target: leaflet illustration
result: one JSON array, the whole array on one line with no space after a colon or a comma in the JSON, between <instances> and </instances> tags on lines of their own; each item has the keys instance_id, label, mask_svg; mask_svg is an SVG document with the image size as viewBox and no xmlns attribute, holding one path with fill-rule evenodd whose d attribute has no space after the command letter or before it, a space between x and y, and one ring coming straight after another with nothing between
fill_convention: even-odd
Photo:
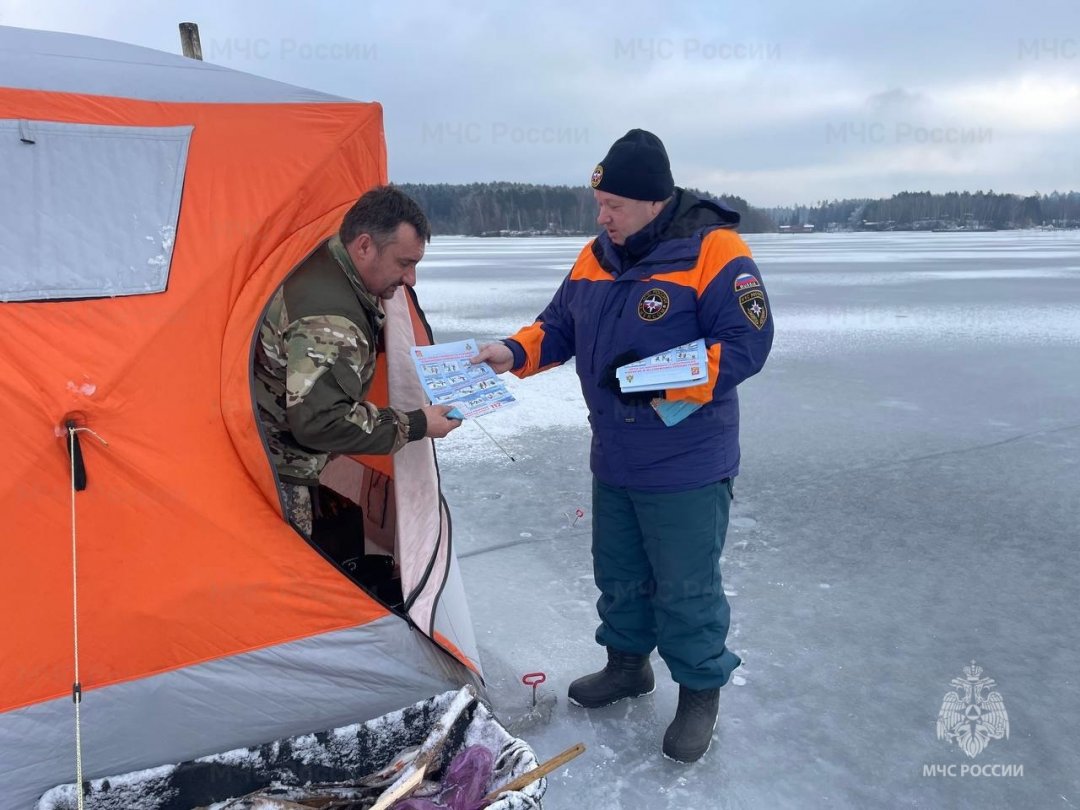
<instances>
[{"instance_id":1,"label":"leaflet illustration","mask_svg":"<svg viewBox=\"0 0 1080 810\"><path fill-rule=\"evenodd\" d=\"M641 360L620 367L615 371L622 391L630 392L663 388L681 388L690 387L704 382L707 378L707 358L703 338L690 343L684 344Z\"/></svg>"},{"instance_id":2,"label":"leaflet illustration","mask_svg":"<svg viewBox=\"0 0 1080 810\"><path fill-rule=\"evenodd\" d=\"M411 352L419 379L432 403L454 406L449 415L453 418L475 418L514 405L516 401L500 378L487 363L472 364L469 359L479 353L475 340L465 340L456 342L412 347Z\"/></svg>"}]
</instances>

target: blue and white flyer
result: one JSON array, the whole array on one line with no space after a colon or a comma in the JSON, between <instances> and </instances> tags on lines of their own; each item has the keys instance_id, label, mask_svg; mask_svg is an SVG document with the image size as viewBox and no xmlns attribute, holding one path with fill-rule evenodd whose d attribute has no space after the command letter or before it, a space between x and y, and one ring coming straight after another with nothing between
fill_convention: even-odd
<instances>
[{"instance_id":1,"label":"blue and white flyer","mask_svg":"<svg viewBox=\"0 0 1080 810\"><path fill-rule=\"evenodd\" d=\"M452 405L456 409L449 414L454 418L474 418L514 405L516 401L500 378L487 363L472 364L469 359L479 353L475 340L465 340L456 342L412 347L411 352L418 376L432 404Z\"/></svg>"}]
</instances>

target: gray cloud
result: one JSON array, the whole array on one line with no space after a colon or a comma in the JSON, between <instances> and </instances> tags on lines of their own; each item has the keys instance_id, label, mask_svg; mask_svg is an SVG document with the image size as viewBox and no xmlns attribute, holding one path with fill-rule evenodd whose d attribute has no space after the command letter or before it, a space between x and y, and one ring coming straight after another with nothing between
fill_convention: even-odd
<instances>
[{"instance_id":1,"label":"gray cloud","mask_svg":"<svg viewBox=\"0 0 1080 810\"><path fill-rule=\"evenodd\" d=\"M678 183L741 195L761 206L845 196L884 195L906 189L986 189L1023 193L1080 187L1080 6L1073 1L1027 3L1020 18L1016 6L999 0L974 3L810 4L788 0L768 4L617 2L534 5L423 0L399 3L199 2L144 4L126 0L90 11L71 0L44 5L22 0L0 0L0 23L71 31L178 51L177 22L199 22L206 60L288 82L383 104L391 178L400 181L455 182L494 180L583 184L611 141L633 126L651 129L665 139Z\"/></svg>"}]
</instances>

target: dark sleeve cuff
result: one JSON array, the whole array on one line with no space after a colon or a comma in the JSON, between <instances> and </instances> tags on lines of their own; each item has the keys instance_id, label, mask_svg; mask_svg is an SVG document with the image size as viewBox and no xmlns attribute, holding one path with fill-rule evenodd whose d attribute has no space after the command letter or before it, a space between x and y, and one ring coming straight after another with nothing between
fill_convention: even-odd
<instances>
[{"instance_id":1,"label":"dark sleeve cuff","mask_svg":"<svg viewBox=\"0 0 1080 810\"><path fill-rule=\"evenodd\" d=\"M514 340L510 339L505 339L500 341L509 348L513 355L513 365L511 370L516 370L522 368L525 364L527 359L525 351L521 344Z\"/></svg>"},{"instance_id":2,"label":"dark sleeve cuff","mask_svg":"<svg viewBox=\"0 0 1080 810\"><path fill-rule=\"evenodd\" d=\"M407 413L409 421L409 426L407 438L409 442L415 441L425 437L427 429L427 419L423 410L418 409Z\"/></svg>"}]
</instances>

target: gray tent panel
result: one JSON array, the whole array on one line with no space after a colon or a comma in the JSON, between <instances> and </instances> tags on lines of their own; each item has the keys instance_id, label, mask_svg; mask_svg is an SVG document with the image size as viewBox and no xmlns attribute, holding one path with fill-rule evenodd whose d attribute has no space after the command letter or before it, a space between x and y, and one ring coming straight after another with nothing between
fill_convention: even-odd
<instances>
[{"instance_id":1,"label":"gray tent panel","mask_svg":"<svg viewBox=\"0 0 1080 810\"><path fill-rule=\"evenodd\" d=\"M148 48L87 36L0 26L0 85L22 89L110 96L159 101L227 103L339 102L347 99L271 80L204 62Z\"/></svg>"},{"instance_id":2,"label":"gray tent panel","mask_svg":"<svg viewBox=\"0 0 1080 810\"><path fill-rule=\"evenodd\" d=\"M0 121L0 212L0 302L137 295L165 291L168 280L192 127L122 127L4 119Z\"/></svg>"},{"instance_id":3,"label":"gray tent panel","mask_svg":"<svg viewBox=\"0 0 1080 810\"><path fill-rule=\"evenodd\" d=\"M471 680L468 672L395 615L360 626L85 692L81 703L84 777L93 778L129 772L286 737L364 721L415 702L417 695L433 695ZM0 805L7 810L30 810L40 795L53 786L74 781L74 707L69 696L0 714L0 745L4 766L0 773Z\"/></svg>"}]
</instances>

